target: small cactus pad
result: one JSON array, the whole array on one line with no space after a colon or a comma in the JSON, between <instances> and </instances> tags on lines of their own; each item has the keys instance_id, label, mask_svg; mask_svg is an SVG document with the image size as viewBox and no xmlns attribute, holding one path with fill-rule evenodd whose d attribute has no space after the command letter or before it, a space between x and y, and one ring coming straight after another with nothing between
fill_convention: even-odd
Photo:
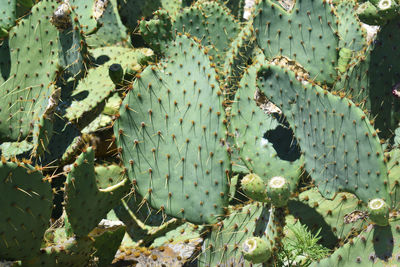
<instances>
[{"instance_id":1,"label":"small cactus pad","mask_svg":"<svg viewBox=\"0 0 400 267\"><path fill-rule=\"evenodd\" d=\"M80 155L72 166L70 171L67 177L65 193L65 207L68 217L68 219L74 232L78 236L85 236L102 220L111 209L117 205L122 197L129 192L130 187L127 178L104 189L99 189L96 183L96 179L94 165L94 150L90 147Z\"/></svg>"},{"instance_id":2,"label":"small cactus pad","mask_svg":"<svg viewBox=\"0 0 400 267\"><path fill-rule=\"evenodd\" d=\"M225 58L225 54L228 50L229 46L239 33L240 31L239 23L235 19L230 13L228 9L217 1L197 1L194 6L200 9L203 13L205 17L206 28L208 33L202 41L202 44L212 46L216 50L215 59L214 57L215 62L224 63Z\"/></svg>"},{"instance_id":3,"label":"small cactus pad","mask_svg":"<svg viewBox=\"0 0 400 267\"><path fill-rule=\"evenodd\" d=\"M244 256L245 259L252 262L253 263L262 263L267 261L272 255L272 249L267 241L259 237L253 237L246 239L243 244L242 248Z\"/></svg>"},{"instance_id":4,"label":"small cactus pad","mask_svg":"<svg viewBox=\"0 0 400 267\"><path fill-rule=\"evenodd\" d=\"M266 65L259 70L258 79L258 86L267 97L282 110L293 130L305 157L305 167L318 187L323 196L331 198L339 191L353 192L356 196L366 203L372 198L380 198L389 199L388 188L387 168L383 156L383 150L376 132L360 108L346 98L333 95L319 87L308 83L304 84L296 79L294 73L278 66Z\"/></svg>"},{"instance_id":5,"label":"small cactus pad","mask_svg":"<svg viewBox=\"0 0 400 267\"><path fill-rule=\"evenodd\" d=\"M380 226L387 226L389 222L389 206L384 200L377 198L369 201L368 205L369 217L373 222Z\"/></svg>"},{"instance_id":6,"label":"small cactus pad","mask_svg":"<svg viewBox=\"0 0 400 267\"><path fill-rule=\"evenodd\" d=\"M82 29L85 34L89 34L92 33L98 29L98 25L97 21L98 15L94 15L96 11L96 14L101 14L102 9L95 9L96 2L104 3L109 1L87 0L70 0L68 4L66 4L72 7L73 7L74 11L77 15L79 22L82 26Z\"/></svg>"},{"instance_id":7,"label":"small cactus pad","mask_svg":"<svg viewBox=\"0 0 400 267\"><path fill-rule=\"evenodd\" d=\"M52 204L52 196L50 183L44 180L43 174L33 167L27 164L19 162L6 162L3 158L0 164L0 207L2 219L0 221L0 259L19 260L28 257L38 252L41 246L43 235L48 227L51 214Z\"/></svg>"},{"instance_id":8,"label":"small cactus pad","mask_svg":"<svg viewBox=\"0 0 400 267\"><path fill-rule=\"evenodd\" d=\"M114 126L117 144L121 152L124 165L128 170L128 176L137 186L139 192L154 208L163 210L169 215L186 219L191 222L200 223L211 223L216 221L218 216L222 215L227 202L229 189L228 178L230 167L229 155L225 140L226 122L222 105L223 97L216 79L216 73L204 51L194 42L186 36L178 36L166 52L167 58L158 65L148 67L134 83L133 88L126 96L120 110L120 115Z\"/></svg>"},{"instance_id":9,"label":"small cactus pad","mask_svg":"<svg viewBox=\"0 0 400 267\"><path fill-rule=\"evenodd\" d=\"M241 181L241 187L246 196L254 200L262 202L266 202L267 199L266 194L266 186L264 182L257 174L251 173L243 177Z\"/></svg>"},{"instance_id":10,"label":"small cactus pad","mask_svg":"<svg viewBox=\"0 0 400 267\"><path fill-rule=\"evenodd\" d=\"M255 30L258 44L268 59L278 56L284 56L297 61L309 71L311 78L324 83L331 83L335 80L336 74L337 50L338 42L336 18L331 10L328 2L324 0L298 0L290 13L286 12L279 4L274 3L270 0L261 0L257 6L253 25Z\"/></svg>"},{"instance_id":11,"label":"small cactus pad","mask_svg":"<svg viewBox=\"0 0 400 267\"><path fill-rule=\"evenodd\" d=\"M164 48L166 43L168 43L172 38L172 28L171 19L167 11L163 10L159 10L154 13L154 18L149 21L142 19L139 25L141 34L143 38L149 45L153 49L157 52L162 52L162 48Z\"/></svg>"},{"instance_id":12,"label":"small cactus pad","mask_svg":"<svg viewBox=\"0 0 400 267\"><path fill-rule=\"evenodd\" d=\"M356 12L357 14L359 19L364 23L371 25L382 25L387 22L387 21L378 14L378 9L371 2L367 1L365 2L360 4L357 9Z\"/></svg>"},{"instance_id":13,"label":"small cactus pad","mask_svg":"<svg viewBox=\"0 0 400 267\"><path fill-rule=\"evenodd\" d=\"M269 181L267 185L267 195L271 202L275 207L282 207L286 206L290 196L290 191L289 186L287 181L284 177L276 176L277 177L272 177Z\"/></svg>"}]
</instances>

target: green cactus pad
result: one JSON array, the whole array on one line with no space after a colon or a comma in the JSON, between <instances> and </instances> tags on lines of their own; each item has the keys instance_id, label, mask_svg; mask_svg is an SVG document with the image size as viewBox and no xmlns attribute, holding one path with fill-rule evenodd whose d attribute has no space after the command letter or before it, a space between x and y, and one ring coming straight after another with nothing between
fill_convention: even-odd
<instances>
[{"instance_id":1,"label":"green cactus pad","mask_svg":"<svg viewBox=\"0 0 400 267\"><path fill-rule=\"evenodd\" d=\"M385 19L381 17L378 13L378 9L371 2L367 1L358 6L356 13L358 16L359 20L363 22L364 23L371 25L382 25L387 22L386 21Z\"/></svg>"},{"instance_id":2,"label":"green cactus pad","mask_svg":"<svg viewBox=\"0 0 400 267\"><path fill-rule=\"evenodd\" d=\"M198 260L200 267L227 266L250 266L250 264L244 260L242 251L243 245L247 238L259 236L263 236L264 232L270 226L269 222L273 220L273 213L270 214L266 205L265 207L260 203L259 203L237 208L232 208L229 216L220 223L214 226L212 230L205 239L202 251ZM263 266L262 265L254 264L253 267Z\"/></svg>"},{"instance_id":3,"label":"green cactus pad","mask_svg":"<svg viewBox=\"0 0 400 267\"><path fill-rule=\"evenodd\" d=\"M95 11L100 11L100 13L102 9L95 9L96 2L103 3L107 1L87 0L69 0L69 4L73 9L76 14L77 14L80 25L81 24L83 32L86 34L88 34L92 33L98 29L98 24L97 19L98 17L97 12L95 15Z\"/></svg>"},{"instance_id":4,"label":"green cactus pad","mask_svg":"<svg viewBox=\"0 0 400 267\"><path fill-rule=\"evenodd\" d=\"M106 101L112 94L115 90L115 85L108 74L108 70L111 65L115 63L119 63L122 66L126 73L134 70L139 71L142 67L140 66L150 58L147 54L142 53L142 50L138 49L119 49L112 46L94 53L99 57L104 56L110 57L108 61L94 69L90 69L86 77L80 81L77 87L70 98L71 104L66 110L65 117L82 129L86 126L102 112ZM143 50L144 53L148 52L148 48L147 50Z\"/></svg>"},{"instance_id":5,"label":"green cactus pad","mask_svg":"<svg viewBox=\"0 0 400 267\"><path fill-rule=\"evenodd\" d=\"M172 26L171 19L167 11L163 10L159 10L154 13L154 17L150 21L142 20L139 25L140 31L143 38L149 45L152 49L159 53L163 51L168 42L172 40L173 35L172 34Z\"/></svg>"},{"instance_id":6,"label":"green cactus pad","mask_svg":"<svg viewBox=\"0 0 400 267\"><path fill-rule=\"evenodd\" d=\"M393 220L389 226L370 225L356 237L349 240L346 244L335 251L330 257L317 262L317 261L314 262L309 266L314 267L318 266L325 267L340 267L344 266L348 267L371 266L394 266L398 265L399 260L398 256L400 252L399 248L400 232L400 222L398 218Z\"/></svg>"},{"instance_id":7,"label":"green cactus pad","mask_svg":"<svg viewBox=\"0 0 400 267\"><path fill-rule=\"evenodd\" d=\"M365 206L362 206L356 196L350 193L338 193L333 200L329 200L322 197L317 188L312 188L299 194L298 200L293 199L288 202L289 211L304 224L308 226L312 231L316 231L320 229L321 243L330 248L336 247L338 241L344 241L349 236L355 232L362 230L367 224L365 220L367 214Z\"/></svg>"},{"instance_id":8,"label":"green cactus pad","mask_svg":"<svg viewBox=\"0 0 400 267\"><path fill-rule=\"evenodd\" d=\"M266 202L267 199L266 194L266 186L263 181L257 174L251 173L242 178L241 183L241 187L246 196L254 200L262 202Z\"/></svg>"},{"instance_id":9,"label":"green cactus pad","mask_svg":"<svg viewBox=\"0 0 400 267\"><path fill-rule=\"evenodd\" d=\"M236 91L241 78L246 68L249 61L252 57L252 54L256 45L252 21L248 22L242 27L240 32L237 36L232 42L229 49L226 53L226 56L224 65L224 69L226 88L228 91L228 97L232 99Z\"/></svg>"},{"instance_id":10,"label":"green cactus pad","mask_svg":"<svg viewBox=\"0 0 400 267\"><path fill-rule=\"evenodd\" d=\"M256 264L266 262L272 255L272 248L271 248L269 243L263 239L259 237L253 237L246 239L243 244L243 250L244 258L249 261Z\"/></svg>"},{"instance_id":11,"label":"green cactus pad","mask_svg":"<svg viewBox=\"0 0 400 267\"><path fill-rule=\"evenodd\" d=\"M255 29L258 44L268 59L281 55L297 61L309 71L311 79L329 84L333 82L336 77L337 51L338 41L336 19L327 1L321 0L298 0L293 8L291 13L286 12L282 7L270 0L261 0L256 8L254 20L254 31Z\"/></svg>"},{"instance_id":12,"label":"green cactus pad","mask_svg":"<svg viewBox=\"0 0 400 267\"><path fill-rule=\"evenodd\" d=\"M155 66L149 66L134 83L133 88L127 95L121 107L119 119L114 123L114 130L118 147L121 152L124 165L128 170L128 176L137 186L139 192L155 209L160 209L173 216L186 219L191 222L200 223L213 223L222 213L227 204L229 188L228 179L230 163L225 142L225 122L222 105L223 97L216 79L216 73L204 51L192 40L184 36L178 36L175 43L170 44L170 48L166 51L167 59Z\"/></svg>"},{"instance_id":13,"label":"green cactus pad","mask_svg":"<svg viewBox=\"0 0 400 267\"><path fill-rule=\"evenodd\" d=\"M0 33L0 38L5 37L7 35L7 31L16 24L15 23L15 22L17 18L17 0L10 0L6 2L4 1L0 6L0 12L1 16L0 23L0 29L5 32L4 36Z\"/></svg>"},{"instance_id":14,"label":"green cactus pad","mask_svg":"<svg viewBox=\"0 0 400 267\"><path fill-rule=\"evenodd\" d=\"M29 154L29 153L33 148L34 147L32 143L27 141L28 140L24 140L20 142L4 142L0 144L0 155L8 160L8 159L16 157L20 158L21 154L23 157L25 154L27 158Z\"/></svg>"},{"instance_id":15,"label":"green cactus pad","mask_svg":"<svg viewBox=\"0 0 400 267\"><path fill-rule=\"evenodd\" d=\"M272 177L269 181L267 185L267 195L271 202L275 207L282 207L286 206L290 196L290 192L289 185L287 181L284 177L276 176L277 177Z\"/></svg>"},{"instance_id":16,"label":"green cactus pad","mask_svg":"<svg viewBox=\"0 0 400 267\"><path fill-rule=\"evenodd\" d=\"M32 267L55 266L68 266L75 267L90 266L89 264L92 256L95 252L94 247L94 243L92 239L88 237L84 237L80 238L72 237L73 238L59 240L56 244L43 248L36 256L32 256L28 259L22 261L22 267Z\"/></svg>"},{"instance_id":17,"label":"green cactus pad","mask_svg":"<svg viewBox=\"0 0 400 267\"><path fill-rule=\"evenodd\" d=\"M380 226L387 226L389 222L389 207L387 203L383 200L378 198L374 199L372 199L368 204L369 218L376 224Z\"/></svg>"},{"instance_id":18,"label":"green cactus pad","mask_svg":"<svg viewBox=\"0 0 400 267\"><path fill-rule=\"evenodd\" d=\"M86 39L89 46L93 48L97 47L115 45L124 45L129 46L130 39L126 28L123 24L119 15L117 7L117 0L109 0L105 1L95 1L95 5L99 6L95 12L95 16L98 16L97 21L99 28L95 33L88 35ZM99 15L96 15L96 12L99 12Z\"/></svg>"},{"instance_id":19,"label":"green cactus pad","mask_svg":"<svg viewBox=\"0 0 400 267\"><path fill-rule=\"evenodd\" d=\"M45 231L48 227L52 208L52 193L50 183L44 180L43 174L33 167L27 164L19 162L6 162L3 158L0 164L0 179L1 183L0 190L0 208L2 216L0 223L0 259L19 260L28 257L39 251Z\"/></svg>"},{"instance_id":20,"label":"green cactus pad","mask_svg":"<svg viewBox=\"0 0 400 267\"><path fill-rule=\"evenodd\" d=\"M271 101L282 109L293 130L305 157L305 167L314 182L318 187L323 196L331 198L339 191L353 192L356 196L366 203L373 198L380 198L389 199L388 188L387 168L383 158L383 150L376 132L363 112L350 101L345 98L333 95L317 86L312 85L308 83L304 84L296 79L294 73L278 66L266 65L260 69L258 76L258 86Z\"/></svg>"},{"instance_id":21,"label":"green cactus pad","mask_svg":"<svg viewBox=\"0 0 400 267\"><path fill-rule=\"evenodd\" d=\"M357 17L355 12L356 0L349 0L347 1L341 1L339 4L335 6L335 10L338 17L339 25L338 24L339 44L339 48L346 48L355 51L359 51L367 45L366 36L366 32L361 26L360 22Z\"/></svg>"},{"instance_id":22,"label":"green cactus pad","mask_svg":"<svg viewBox=\"0 0 400 267\"><path fill-rule=\"evenodd\" d=\"M246 172L253 172L259 175L266 184L273 176L282 176L287 177L291 191L295 189L300 175L302 171L303 158L298 158L300 157L296 142L291 135L290 129L281 123L265 110L266 103L263 102L262 96L256 86L257 71L262 62L266 62L260 59L260 62L256 63L245 71L238 90L232 105L231 114L231 130L235 135L235 145L239 151L239 161L235 163L237 171ZM278 139L270 142L264 136L269 133L275 133Z\"/></svg>"},{"instance_id":23,"label":"green cactus pad","mask_svg":"<svg viewBox=\"0 0 400 267\"><path fill-rule=\"evenodd\" d=\"M193 6L200 9L203 13L205 17L206 28L208 33L202 41L202 45L211 46L216 51L211 51L212 56L214 56L214 62L221 64L223 64L225 60L225 54L228 50L229 46L239 33L240 32L240 28L239 24L231 14L230 14L228 9L217 1L197 1Z\"/></svg>"},{"instance_id":24,"label":"green cactus pad","mask_svg":"<svg viewBox=\"0 0 400 267\"><path fill-rule=\"evenodd\" d=\"M12 28L9 39L10 59L11 65L10 74L6 81L0 85L0 98L3 104L0 110L0 141L17 141L22 140L29 135L33 128L34 124L38 122L45 111L49 99L53 88L52 84L56 78L58 66L58 55L57 51L58 33L57 29L51 24L49 19L42 19L51 16L56 6L55 1L49 0L45 0L40 2L32 8L32 13L29 17L22 19L18 25Z\"/></svg>"},{"instance_id":25,"label":"green cactus pad","mask_svg":"<svg viewBox=\"0 0 400 267\"><path fill-rule=\"evenodd\" d=\"M389 20L397 17L400 15L399 12L399 7L398 3L394 0L380 0L377 4L376 6L378 11L378 15L383 18Z\"/></svg>"},{"instance_id":26,"label":"green cactus pad","mask_svg":"<svg viewBox=\"0 0 400 267\"><path fill-rule=\"evenodd\" d=\"M74 77L82 77L86 70L85 68L88 62L87 48L87 44L82 32L81 26L77 18L78 16L75 12L71 11L69 6L66 3L62 2L54 13L52 18L52 22L59 30L59 40L58 44L59 64L62 67L64 75ZM54 15L59 13L61 8L65 14L63 19Z\"/></svg>"},{"instance_id":27,"label":"green cactus pad","mask_svg":"<svg viewBox=\"0 0 400 267\"><path fill-rule=\"evenodd\" d=\"M229 13L226 9L217 2L211 1L199 1L194 5L185 9L176 17L172 28L175 33L188 33L193 36L195 36L201 43L203 45L207 47L214 63L223 64L225 57L225 53L229 50L229 45L236 37L240 31L239 23Z\"/></svg>"},{"instance_id":28,"label":"green cactus pad","mask_svg":"<svg viewBox=\"0 0 400 267\"><path fill-rule=\"evenodd\" d=\"M397 45L400 41L400 27L398 27L400 19L390 21L381 28L371 45L360 53L355 59L350 62L350 67L346 74L341 77L341 81L335 85L335 90L342 91L351 98L353 102L358 103L367 113L370 119L374 121L374 127L380 131L379 138L390 138L397 127L400 121L398 114L400 107L400 102L396 93L396 86L400 80L400 66L398 63L400 60L400 53L397 48ZM388 51L392 52L388 57Z\"/></svg>"},{"instance_id":29,"label":"green cactus pad","mask_svg":"<svg viewBox=\"0 0 400 267\"><path fill-rule=\"evenodd\" d=\"M76 160L67 176L65 194L65 207L68 217L68 219L74 232L78 236L85 236L102 220L111 209L117 205L122 197L129 192L130 186L126 178L104 189L99 189L96 183L96 176L94 166L94 152L92 148L88 148L87 151L83 152Z\"/></svg>"},{"instance_id":30,"label":"green cactus pad","mask_svg":"<svg viewBox=\"0 0 400 267\"><path fill-rule=\"evenodd\" d=\"M151 17L153 12L157 11L161 7L161 2L166 0L117 0L118 7L120 16L123 23L128 28L130 32L134 31L136 29L141 18L147 18Z\"/></svg>"},{"instance_id":31,"label":"green cactus pad","mask_svg":"<svg viewBox=\"0 0 400 267\"><path fill-rule=\"evenodd\" d=\"M121 223L113 223L113 221L103 220L98 227L97 227L91 232L89 236L95 240L93 245L96 250L95 257L99 258L97 265L99 267L108 267L114 259L116 253L121 244L121 242L124 236L126 229L125 225Z\"/></svg>"},{"instance_id":32,"label":"green cactus pad","mask_svg":"<svg viewBox=\"0 0 400 267\"><path fill-rule=\"evenodd\" d=\"M174 230L170 231L163 236L160 237L154 240L152 244L153 247L157 247L164 246L167 244L175 244L181 242L189 243L186 241L197 240L201 239L201 233L204 228L203 226L194 225L190 223L185 223L178 227Z\"/></svg>"}]
</instances>

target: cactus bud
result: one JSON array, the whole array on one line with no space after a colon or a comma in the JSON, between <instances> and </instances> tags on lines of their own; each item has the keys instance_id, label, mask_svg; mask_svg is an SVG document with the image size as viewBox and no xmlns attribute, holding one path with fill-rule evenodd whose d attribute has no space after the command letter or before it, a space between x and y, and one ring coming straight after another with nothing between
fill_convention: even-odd
<instances>
[{"instance_id":1,"label":"cactus bud","mask_svg":"<svg viewBox=\"0 0 400 267\"><path fill-rule=\"evenodd\" d=\"M372 200L368 202L369 217L374 223L380 226L387 226L389 223L388 218L389 220L389 207L386 202L382 199L377 198Z\"/></svg>"},{"instance_id":2,"label":"cactus bud","mask_svg":"<svg viewBox=\"0 0 400 267\"><path fill-rule=\"evenodd\" d=\"M246 239L244 243L243 244L243 250L244 258L249 261L250 261L255 264L260 263L266 262L271 256L271 250L267 242L259 237L252 237L247 239Z\"/></svg>"},{"instance_id":3,"label":"cactus bud","mask_svg":"<svg viewBox=\"0 0 400 267\"><path fill-rule=\"evenodd\" d=\"M290 196L290 192L288 184L285 178L284 177L276 176L278 177L273 177L269 182L267 188L267 195L270 199L273 204L277 207L281 207L286 206Z\"/></svg>"},{"instance_id":4,"label":"cactus bud","mask_svg":"<svg viewBox=\"0 0 400 267\"><path fill-rule=\"evenodd\" d=\"M123 70L120 64L112 64L109 68L109 75L114 84L117 85L121 84L123 77Z\"/></svg>"},{"instance_id":5,"label":"cactus bud","mask_svg":"<svg viewBox=\"0 0 400 267\"><path fill-rule=\"evenodd\" d=\"M357 14L360 20L364 23L371 25L381 25L383 24L387 21L381 17L378 13L378 9L372 4L368 1L359 6L356 11Z\"/></svg>"},{"instance_id":6,"label":"cactus bud","mask_svg":"<svg viewBox=\"0 0 400 267\"><path fill-rule=\"evenodd\" d=\"M378 15L386 19L392 19L399 15L399 7L397 3L393 0L380 0L377 6L378 11Z\"/></svg>"},{"instance_id":7,"label":"cactus bud","mask_svg":"<svg viewBox=\"0 0 400 267\"><path fill-rule=\"evenodd\" d=\"M241 184L242 189L246 195L247 196L252 199L258 201L262 202L266 202L267 200L266 190L266 186L263 181L258 175L254 173L249 173L251 174L248 174L242 179Z\"/></svg>"}]
</instances>

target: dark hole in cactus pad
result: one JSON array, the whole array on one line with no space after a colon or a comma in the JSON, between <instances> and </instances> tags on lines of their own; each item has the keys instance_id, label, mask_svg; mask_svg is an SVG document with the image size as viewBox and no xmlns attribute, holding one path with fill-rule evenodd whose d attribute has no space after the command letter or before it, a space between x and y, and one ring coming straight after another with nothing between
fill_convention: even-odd
<instances>
[{"instance_id":1,"label":"dark hole in cactus pad","mask_svg":"<svg viewBox=\"0 0 400 267\"><path fill-rule=\"evenodd\" d=\"M100 65L102 65L110 60L110 57L106 55L102 55L98 57L97 57L95 61L95 64Z\"/></svg>"},{"instance_id":2,"label":"dark hole in cactus pad","mask_svg":"<svg viewBox=\"0 0 400 267\"><path fill-rule=\"evenodd\" d=\"M267 131L264 135L263 138L268 140L273 146L276 151L279 158L283 160L290 161L292 162L300 158L301 154L296 138L294 136L293 132L290 128L280 125L272 130Z\"/></svg>"}]
</instances>

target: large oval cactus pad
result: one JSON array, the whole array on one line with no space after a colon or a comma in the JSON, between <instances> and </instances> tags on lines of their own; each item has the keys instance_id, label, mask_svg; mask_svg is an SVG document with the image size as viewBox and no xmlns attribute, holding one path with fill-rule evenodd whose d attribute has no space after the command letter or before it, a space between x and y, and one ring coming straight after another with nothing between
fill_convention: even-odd
<instances>
[{"instance_id":1,"label":"large oval cactus pad","mask_svg":"<svg viewBox=\"0 0 400 267\"><path fill-rule=\"evenodd\" d=\"M163 210L170 215L186 219L195 223L213 223L222 212L227 204L229 188L227 175L230 169L229 158L225 142L225 119L222 105L223 97L216 79L216 73L204 51L194 42L186 36L178 36L166 51L166 59L156 66L149 66L134 83L133 88L127 95L122 105L119 118L114 126L117 143L121 151L124 164L128 170L128 176L137 186L139 192L154 208Z\"/></svg>"}]
</instances>

